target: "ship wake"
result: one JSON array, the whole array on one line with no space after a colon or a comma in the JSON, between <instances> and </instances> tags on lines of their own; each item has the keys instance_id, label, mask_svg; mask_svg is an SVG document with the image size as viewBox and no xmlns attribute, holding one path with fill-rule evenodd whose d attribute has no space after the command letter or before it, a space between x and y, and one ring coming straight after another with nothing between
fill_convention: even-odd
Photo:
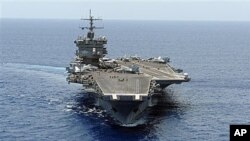
<instances>
[{"instance_id":1,"label":"ship wake","mask_svg":"<svg viewBox=\"0 0 250 141\"><path fill-rule=\"evenodd\" d=\"M59 74L64 75L65 71L65 68L63 67L59 67L44 65L29 64L21 63L1 63L0 66L5 69L9 69L19 71L30 71L41 72L48 73Z\"/></svg>"}]
</instances>

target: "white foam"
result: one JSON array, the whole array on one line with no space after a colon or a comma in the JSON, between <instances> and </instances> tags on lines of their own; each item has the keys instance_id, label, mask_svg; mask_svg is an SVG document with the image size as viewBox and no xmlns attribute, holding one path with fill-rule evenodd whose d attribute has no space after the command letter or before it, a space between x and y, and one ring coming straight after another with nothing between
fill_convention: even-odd
<instances>
[{"instance_id":1,"label":"white foam","mask_svg":"<svg viewBox=\"0 0 250 141\"><path fill-rule=\"evenodd\" d=\"M65 109L64 111L68 112L72 111L72 109Z\"/></svg>"},{"instance_id":2,"label":"white foam","mask_svg":"<svg viewBox=\"0 0 250 141\"><path fill-rule=\"evenodd\" d=\"M66 105L67 110L68 109L72 109L73 107L73 105Z\"/></svg>"}]
</instances>

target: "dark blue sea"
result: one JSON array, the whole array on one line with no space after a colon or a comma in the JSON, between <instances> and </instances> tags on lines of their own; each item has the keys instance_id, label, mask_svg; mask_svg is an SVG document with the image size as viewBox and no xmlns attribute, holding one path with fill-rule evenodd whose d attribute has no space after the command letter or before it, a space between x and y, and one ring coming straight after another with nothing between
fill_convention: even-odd
<instances>
[{"instance_id":1,"label":"dark blue sea","mask_svg":"<svg viewBox=\"0 0 250 141\"><path fill-rule=\"evenodd\" d=\"M183 69L192 78L191 82L172 86L165 90L166 96L159 105L147 111L148 122L141 126L130 128L120 127L113 123L103 110L95 106L93 100L89 94L83 92L81 85L73 84L67 85L65 68L74 56L76 48L73 42L78 36L84 34L79 28L82 24L80 20L35 20L13 19L1 19L0 30L0 140L8 141L17 140L27 140L34 141L47 140L51 141L58 140L73 141L105 140L109 141L128 140L193 141L209 140L216 141L229 140L229 124L250 124L250 22L195 22L147 21L119 21L105 20L99 24L105 29L96 31L96 35L105 35L108 40L107 49L110 57L118 57L126 55L137 55L145 58L161 56L171 57L171 63L174 67Z\"/></svg>"}]
</instances>

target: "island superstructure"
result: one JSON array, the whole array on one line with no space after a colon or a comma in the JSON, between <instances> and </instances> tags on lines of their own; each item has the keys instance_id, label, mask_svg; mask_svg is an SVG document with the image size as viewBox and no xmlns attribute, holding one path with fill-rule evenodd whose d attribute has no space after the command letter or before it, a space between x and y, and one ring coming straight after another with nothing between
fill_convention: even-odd
<instances>
[{"instance_id":1,"label":"island superstructure","mask_svg":"<svg viewBox=\"0 0 250 141\"><path fill-rule=\"evenodd\" d=\"M153 97L169 85L174 84L178 84L190 81L188 74L179 69L175 69L169 65L169 58L160 58L162 57L145 59L136 56L126 57L122 57L115 59L106 58L107 52L105 45L107 44L107 40L105 36L95 37L94 29L99 27L95 27L93 22L96 20L100 20L93 17L90 12L89 18L83 20L89 20L89 27L82 27L82 29L87 29L87 35L79 36L74 42L77 48L74 59L67 68L68 74L67 81L70 83L78 83L83 85L84 91L94 95L97 105L101 107L115 120L121 125L128 126L137 122L144 113L147 108L154 105L152 101Z\"/></svg>"}]
</instances>

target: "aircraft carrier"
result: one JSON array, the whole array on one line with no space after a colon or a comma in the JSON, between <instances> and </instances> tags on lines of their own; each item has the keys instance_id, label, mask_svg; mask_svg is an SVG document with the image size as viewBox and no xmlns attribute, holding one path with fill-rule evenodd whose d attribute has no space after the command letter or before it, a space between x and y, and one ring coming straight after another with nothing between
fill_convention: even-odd
<instances>
[{"instance_id":1,"label":"aircraft carrier","mask_svg":"<svg viewBox=\"0 0 250 141\"><path fill-rule=\"evenodd\" d=\"M89 21L89 27L80 27L83 29L87 29L87 35L79 36L74 42L77 48L74 59L66 69L68 73L67 79L68 83L78 83L83 85L84 91L90 94L93 94L96 100L96 104L101 107L116 121L123 126L129 126L138 122L148 107L154 106L153 99L154 96L159 94L163 89L172 84L178 84L190 81L187 73L183 73L182 69L175 69L169 65L169 58L163 58L159 57L153 58L143 59L137 56L126 57L122 57L114 59L106 58L107 52L104 44L107 44L107 40L105 36L95 37L94 29L98 29L99 27L94 26L94 20L102 20L93 17L90 10L89 18L83 19Z\"/></svg>"}]
</instances>

